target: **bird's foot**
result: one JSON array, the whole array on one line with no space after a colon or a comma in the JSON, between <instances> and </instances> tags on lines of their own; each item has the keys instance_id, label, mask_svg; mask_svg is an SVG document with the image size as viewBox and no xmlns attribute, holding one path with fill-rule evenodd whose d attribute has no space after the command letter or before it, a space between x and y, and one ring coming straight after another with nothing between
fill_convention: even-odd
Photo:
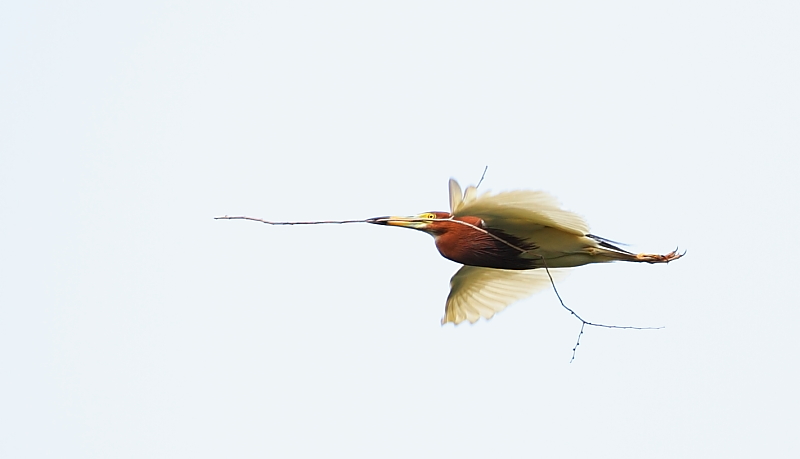
<instances>
[{"instance_id":1,"label":"bird's foot","mask_svg":"<svg viewBox=\"0 0 800 459\"><path fill-rule=\"evenodd\" d=\"M676 260L684 256L686 252L678 253L677 249L665 255L653 254L647 254L641 253L636 255L636 258L638 261L650 263L668 263L672 261Z\"/></svg>"}]
</instances>

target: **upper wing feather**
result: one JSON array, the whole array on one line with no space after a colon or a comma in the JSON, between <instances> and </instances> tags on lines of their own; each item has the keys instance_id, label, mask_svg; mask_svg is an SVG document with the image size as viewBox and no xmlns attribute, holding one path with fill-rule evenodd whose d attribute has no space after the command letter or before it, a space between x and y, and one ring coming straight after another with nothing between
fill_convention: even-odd
<instances>
[{"instance_id":1,"label":"upper wing feather","mask_svg":"<svg viewBox=\"0 0 800 459\"><path fill-rule=\"evenodd\" d=\"M468 187L463 198L453 199L453 193L457 190L460 194L461 188L452 178L450 182L451 204L451 213L455 216L474 216L483 219L488 226L506 230L512 233L516 233L515 227L531 229L531 225L537 225L555 228L579 236L583 236L589 233L589 227L585 220L577 214L561 209L557 200L551 195L542 191L532 191L524 190L505 192L494 194L488 192L478 195L475 187Z\"/></svg>"},{"instance_id":2,"label":"upper wing feather","mask_svg":"<svg viewBox=\"0 0 800 459\"><path fill-rule=\"evenodd\" d=\"M451 289L447 300L445 312L442 323L452 322L458 324L466 320L473 324L481 317L489 319L510 304L526 297L550 285L550 279L545 269L526 270L508 270L467 266L463 266L451 279ZM554 280L563 277L567 272L557 269L549 269Z\"/></svg>"}]
</instances>

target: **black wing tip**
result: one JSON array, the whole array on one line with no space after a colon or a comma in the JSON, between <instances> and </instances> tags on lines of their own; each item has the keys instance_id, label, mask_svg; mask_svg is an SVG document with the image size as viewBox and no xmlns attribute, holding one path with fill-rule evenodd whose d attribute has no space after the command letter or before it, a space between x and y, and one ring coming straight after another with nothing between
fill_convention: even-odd
<instances>
[{"instance_id":1,"label":"black wing tip","mask_svg":"<svg viewBox=\"0 0 800 459\"><path fill-rule=\"evenodd\" d=\"M628 244L623 243L615 241L601 237L591 234L587 234L586 236L598 242L601 247L612 250L624 253L633 255L633 253L616 246L619 245L627 246Z\"/></svg>"}]
</instances>

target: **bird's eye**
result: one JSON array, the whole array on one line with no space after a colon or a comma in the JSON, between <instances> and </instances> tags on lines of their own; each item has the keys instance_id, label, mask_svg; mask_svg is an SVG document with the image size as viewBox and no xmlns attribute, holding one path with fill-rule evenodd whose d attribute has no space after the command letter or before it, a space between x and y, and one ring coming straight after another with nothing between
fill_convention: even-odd
<instances>
[{"instance_id":1,"label":"bird's eye","mask_svg":"<svg viewBox=\"0 0 800 459\"><path fill-rule=\"evenodd\" d=\"M435 214L430 213L428 214L427 214L425 218L431 219L435 219L437 218Z\"/></svg>"}]
</instances>

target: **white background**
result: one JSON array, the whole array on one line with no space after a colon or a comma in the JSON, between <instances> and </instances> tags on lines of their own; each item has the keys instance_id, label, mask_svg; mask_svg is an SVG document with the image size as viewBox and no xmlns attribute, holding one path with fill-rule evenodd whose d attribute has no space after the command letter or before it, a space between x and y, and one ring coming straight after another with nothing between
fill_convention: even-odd
<instances>
[{"instance_id":1,"label":"white background","mask_svg":"<svg viewBox=\"0 0 800 459\"><path fill-rule=\"evenodd\" d=\"M0 456L77 458L208 457L799 457L798 417L798 218L800 130L800 8L796 2L487 2L286 2L8 2L0 22ZM440 327L449 279L458 266L438 255L429 236L408 230L367 225L272 227L245 221L214 221L213 216L242 214L275 220L348 219L447 210L447 179L474 184L489 165L481 190L544 189L589 220L595 234L632 244L630 250L665 253L680 245L688 256L670 265L609 264L580 267L558 287L566 302L588 320L621 325L666 326L658 331L587 329L574 362L569 363L580 323L561 308L551 290L516 303L487 323Z\"/></svg>"}]
</instances>

